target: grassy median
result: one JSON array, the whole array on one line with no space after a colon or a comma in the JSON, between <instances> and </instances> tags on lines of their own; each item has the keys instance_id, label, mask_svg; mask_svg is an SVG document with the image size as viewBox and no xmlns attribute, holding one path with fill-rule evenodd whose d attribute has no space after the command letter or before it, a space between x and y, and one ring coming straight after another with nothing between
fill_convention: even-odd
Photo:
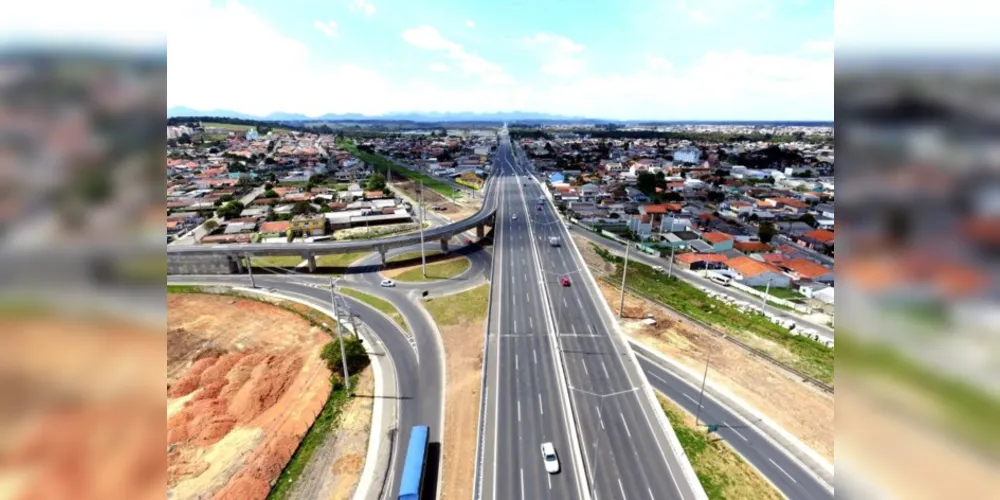
<instances>
[{"instance_id":1,"label":"grassy median","mask_svg":"<svg viewBox=\"0 0 1000 500\"><path fill-rule=\"evenodd\" d=\"M724 302L709 298L704 291L676 277L668 278L663 274L653 271L651 266L630 259L628 270L627 285L687 316L741 339L761 338L774 343L792 354L793 359L790 363L793 367L830 385L834 385L834 350L805 337L792 335L785 329L773 323L763 316L744 312ZM616 270L608 282L618 287L621 282L623 259L594 244L595 250L603 259L616 265Z\"/></svg>"},{"instance_id":2,"label":"grassy median","mask_svg":"<svg viewBox=\"0 0 1000 500\"><path fill-rule=\"evenodd\" d=\"M409 336L410 332L402 315L393 304L385 300L370 294L355 289L343 287L338 287L338 291L343 294L358 300L366 304L387 315L393 322L397 324L403 332Z\"/></svg>"},{"instance_id":3,"label":"grassy median","mask_svg":"<svg viewBox=\"0 0 1000 500\"><path fill-rule=\"evenodd\" d=\"M716 436L708 433L695 426L694 417L664 397L660 396L659 402L677 436L709 499L780 500L784 498L775 488L738 454Z\"/></svg>"},{"instance_id":4,"label":"grassy median","mask_svg":"<svg viewBox=\"0 0 1000 500\"><path fill-rule=\"evenodd\" d=\"M330 254L317 256L316 261L318 267L331 267L342 268L349 267L351 263L365 256L369 252L355 252L353 253Z\"/></svg>"},{"instance_id":5,"label":"grassy median","mask_svg":"<svg viewBox=\"0 0 1000 500\"><path fill-rule=\"evenodd\" d=\"M450 279L460 275L469 269L471 265L470 261L464 256L458 256L450 259L427 264L427 275L424 277L422 266L418 265L411 269L406 270L394 276L397 281L406 282L426 282L439 280Z\"/></svg>"}]
</instances>

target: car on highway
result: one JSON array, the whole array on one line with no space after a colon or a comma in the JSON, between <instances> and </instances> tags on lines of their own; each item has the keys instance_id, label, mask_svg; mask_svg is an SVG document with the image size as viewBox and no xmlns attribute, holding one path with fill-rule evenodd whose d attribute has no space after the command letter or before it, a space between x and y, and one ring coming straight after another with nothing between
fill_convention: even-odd
<instances>
[{"instance_id":1,"label":"car on highway","mask_svg":"<svg viewBox=\"0 0 1000 500\"><path fill-rule=\"evenodd\" d=\"M563 275L560 279L560 284L565 287L571 286L570 285L570 281L568 277Z\"/></svg>"},{"instance_id":2,"label":"car on highway","mask_svg":"<svg viewBox=\"0 0 1000 500\"><path fill-rule=\"evenodd\" d=\"M395 283L393 280L389 279L383 279L380 284L380 286L385 287L395 287Z\"/></svg>"},{"instance_id":3,"label":"car on highway","mask_svg":"<svg viewBox=\"0 0 1000 500\"><path fill-rule=\"evenodd\" d=\"M537 211L542 211L542 209L543 209L541 205L540 204L537 208Z\"/></svg>"},{"instance_id":4,"label":"car on highway","mask_svg":"<svg viewBox=\"0 0 1000 500\"><path fill-rule=\"evenodd\" d=\"M553 444L551 442L541 443L541 451L545 468L548 473L555 474L560 471L560 463Z\"/></svg>"},{"instance_id":5,"label":"car on highway","mask_svg":"<svg viewBox=\"0 0 1000 500\"><path fill-rule=\"evenodd\" d=\"M517 216L515 213L512 217L512 220L517 220Z\"/></svg>"}]
</instances>

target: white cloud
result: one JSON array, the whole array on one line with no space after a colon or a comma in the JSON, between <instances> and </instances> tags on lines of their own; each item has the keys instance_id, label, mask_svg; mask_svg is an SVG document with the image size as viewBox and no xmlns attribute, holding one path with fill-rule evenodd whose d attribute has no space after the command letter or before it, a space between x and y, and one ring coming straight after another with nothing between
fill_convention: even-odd
<instances>
[{"instance_id":1,"label":"white cloud","mask_svg":"<svg viewBox=\"0 0 1000 500\"><path fill-rule=\"evenodd\" d=\"M336 22L332 20L325 22L319 21L315 21L314 26L321 31L326 35L332 38L337 38L339 34L338 26Z\"/></svg>"},{"instance_id":2,"label":"white cloud","mask_svg":"<svg viewBox=\"0 0 1000 500\"><path fill-rule=\"evenodd\" d=\"M375 6L366 0L353 0L349 7L350 11L358 11L363 12L366 16L370 16L374 14L376 10Z\"/></svg>"},{"instance_id":3,"label":"white cloud","mask_svg":"<svg viewBox=\"0 0 1000 500\"><path fill-rule=\"evenodd\" d=\"M169 13L168 66L168 106L186 106L203 110L227 109L258 115L279 111L317 116L326 113L353 112L376 114L398 111L466 111L485 112L517 109L603 118L648 119L833 119L833 61L832 52L781 56L741 52L707 53L695 63L680 65L651 53L641 64L620 71L604 70L599 74L582 73L569 80L547 78L537 82L513 82L497 64L469 54L462 46L441 36L435 29L422 27L406 31L403 40L428 50L442 53L450 69L484 77L474 80L433 78L422 66L418 72L428 79L400 73L402 65L389 68L380 61L368 68L350 63L350 55L313 54L305 44L275 29L268 20L234 0L214 8L208 0L182 0ZM207 46L230 46L233 40L245 39L247 33L254 33L254 51L228 51L225 63L220 65L217 53L203 49ZM231 68L259 66L261 60L272 61L273 71L259 72L250 80ZM586 50L570 51L579 56ZM508 83L496 85L497 79Z\"/></svg>"},{"instance_id":4,"label":"white cloud","mask_svg":"<svg viewBox=\"0 0 1000 500\"><path fill-rule=\"evenodd\" d=\"M425 25L405 30L401 36L408 43L423 50L445 52L448 57L453 60L464 73L480 77L484 83L495 84L508 84L513 83L513 79L503 69L499 64L487 60L481 57L467 52L461 44L445 39L435 28Z\"/></svg>"},{"instance_id":5,"label":"white cloud","mask_svg":"<svg viewBox=\"0 0 1000 500\"><path fill-rule=\"evenodd\" d=\"M740 21L750 18L762 20L770 17L773 11L773 0L677 0L674 7L698 25L713 24L718 22Z\"/></svg>"},{"instance_id":6,"label":"white cloud","mask_svg":"<svg viewBox=\"0 0 1000 500\"><path fill-rule=\"evenodd\" d=\"M436 62L429 65L428 68L430 71L437 72L446 72L450 70L449 66L440 62Z\"/></svg>"},{"instance_id":7,"label":"white cloud","mask_svg":"<svg viewBox=\"0 0 1000 500\"><path fill-rule=\"evenodd\" d=\"M805 43L803 46L802 51L808 53L831 54L834 50L834 40L813 40Z\"/></svg>"},{"instance_id":8,"label":"white cloud","mask_svg":"<svg viewBox=\"0 0 1000 500\"><path fill-rule=\"evenodd\" d=\"M3 10L0 14L0 47L9 43L26 43L49 46L66 46L77 48L87 45L118 49L131 49L145 51L152 49L161 51L166 42L165 13L172 7L162 3L125 0L97 0L89 2L68 2L61 0L33 0L24 2L4 2Z\"/></svg>"},{"instance_id":9,"label":"white cloud","mask_svg":"<svg viewBox=\"0 0 1000 500\"><path fill-rule=\"evenodd\" d=\"M547 33L539 33L533 36L525 38L523 42L525 47L540 54L544 61L540 72L555 76L568 77L580 74L585 69L585 62L578 57L585 49L585 47L564 36Z\"/></svg>"},{"instance_id":10,"label":"white cloud","mask_svg":"<svg viewBox=\"0 0 1000 500\"><path fill-rule=\"evenodd\" d=\"M474 28L475 26L475 22L471 20L467 20L465 24L466 24L466 26L470 28Z\"/></svg>"}]
</instances>

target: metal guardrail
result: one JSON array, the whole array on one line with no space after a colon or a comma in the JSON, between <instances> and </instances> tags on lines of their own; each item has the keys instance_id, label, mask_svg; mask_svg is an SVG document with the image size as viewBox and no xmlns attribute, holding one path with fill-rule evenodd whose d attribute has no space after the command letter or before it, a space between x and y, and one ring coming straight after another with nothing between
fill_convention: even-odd
<instances>
[{"instance_id":1,"label":"metal guardrail","mask_svg":"<svg viewBox=\"0 0 1000 500\"><path fill-rule=\"evenodd\" d=\"M763 359L793 375L800 378L805 382L809 383L830 394L834 394L834 387L816 378L802 372L776 359L760 349L751 346L731 336L719 331L714 327L687 315L654 298L650 297L642 292L637 290L630 286L626 286L626 291L631 295L668 309L720 338L729 342L755 356ZM606 276L601 276L602 281L620 290L622 285L610 279ZM593 270L598 271L589 265Z\"/></svg>"}]
</instances>

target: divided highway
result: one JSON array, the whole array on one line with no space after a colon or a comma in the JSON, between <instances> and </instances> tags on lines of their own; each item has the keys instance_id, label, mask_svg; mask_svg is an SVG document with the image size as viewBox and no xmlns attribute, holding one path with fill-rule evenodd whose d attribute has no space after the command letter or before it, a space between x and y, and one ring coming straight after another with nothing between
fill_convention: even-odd
<instances>
[{"instance_id":1,"label":"divided highway","mask_svg":"<svg viewBox=\"0 0 1000 500\"><path fill-rule=\"evenodd\" d=\"M617 334L602 298L589 282L584 264L569 245L569 236L550 203L537 203L543 192L515 163L509 143L502 141L497 157L502 169L494 187L501 190L495 246L500 269L494 287L500 304L490 313L498 314L498 328L491 340L490 398L487 402L487 428L484 460L484 472L483 497L492 499L579 498L612 498L685 499L696 498L701 485L690 485L678 460L671 451L657 412L644 393L640 375ZM563 473L550 478L544 469L538 447L545 441L552 441L561 455ZM566 429L579 437L580 455L574 454ZM559 238L561 246L549 246L549 237ZM563 275L571 281L569 287L560 284ZM582 482L583 493L576 488Z\"/></svg>"}]
</instances>

